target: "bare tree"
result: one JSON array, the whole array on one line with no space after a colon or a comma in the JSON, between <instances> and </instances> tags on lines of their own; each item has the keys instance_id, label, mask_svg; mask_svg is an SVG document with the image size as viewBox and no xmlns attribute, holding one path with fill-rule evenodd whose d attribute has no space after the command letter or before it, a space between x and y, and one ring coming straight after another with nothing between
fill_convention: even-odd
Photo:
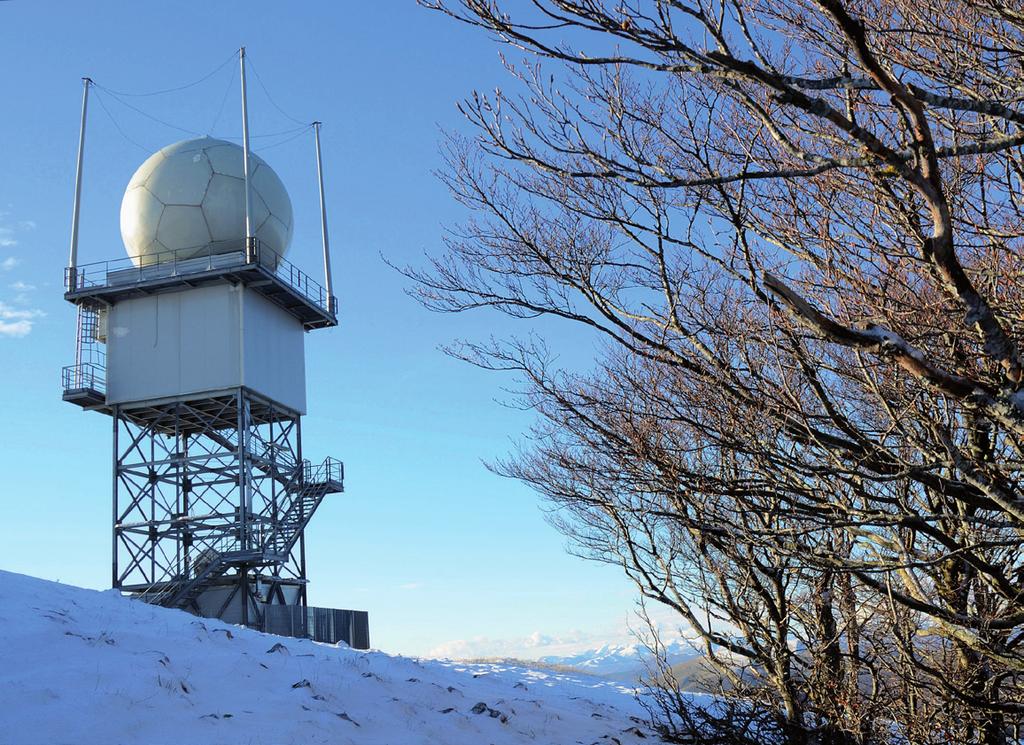
<instances>
[{"instance_id":1,"label":"bare tree","mask_svg":"<svg viewBox=\"0 0 1024 745\"><path fill-rule=\"evenodd\" d=\"M507 65L517 92L473 96L461 106L475 134L448 141L446 180L458 198L476 212L427 270L408 270L424 303L443 312L490 306L522 319L553 315L603 337L607 352L585 376L557 370L541 341L463 346L461 354L481 365L519 371L541 419L532 447L501 468L543 492L556 506L555 519L584 555L620 564L646 595L673 608L701 635L726 697L759 728L750 736L743 716L720 717L682 705L660 717L665 734L683 741L703 726L730 743L771 736L782 742L1009 742L1024 714L1022 437L1024 433L1022 234L1024 12L1000 0L626 0L531 0L510 11L494 0L424 3L483 29L527 58Z\"/></svg>"}]
</instances>

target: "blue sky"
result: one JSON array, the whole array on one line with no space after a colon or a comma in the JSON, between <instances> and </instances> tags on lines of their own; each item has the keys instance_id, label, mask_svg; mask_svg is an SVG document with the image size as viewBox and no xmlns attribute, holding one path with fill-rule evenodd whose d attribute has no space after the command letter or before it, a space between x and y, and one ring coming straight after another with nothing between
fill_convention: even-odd
<instances>
[{"instance_id":1,"label":"blue sky","mask_svg":"<svg viewBox=\"0 0 1024 745\"><path fill-rule=\"evenodd\" d=\"M488 312L467 316L431 315L404 294L407 282L381 259L404 265L439 249L443 225L455 225L463 214L434 175L441 130L464 128L454 104L473 90L509 84L491 39L407 1L288 3L255 2L95 3L13 1L0 3L0 97L0 388L2 392L0 568L97 588L109 583L110 419L60 402L59 372L73 357L74 311L60 296L69 236L82 75L116 91L145 93L199 80L244 44L273 104L254 78L250 80L250 130L257 136L296 127L273 103L301 122L321 119L335 278L343 324L307 337L308 415L303 421L304 451L315 459L332 454L346 461L347 491L325 503L307 533L312 604L370 610L373 644L389 651L416 654L443 651L466 654L543 653L548 641L586 645L620 633L632 609L633 591L617 571L566 555L563 537L545 523L537 497L525 487L489 474L481 462L505 455L531 415L500 404L511 381L448 358L437 347L459 337L478 339L531 329ZM117 213L124 187L147 153L190 135L138 114L101 90L90 106L79 261L122 257ZM254 138L255 147L283 177L295 207L296 229L290 259L315 275L319 270L319 219L311 135ZM234 63L181 94L124 99L158 119L197 133L238 136L240 128ZM576 361L591 351L593 341L547 328L554 345Z\"/></svg>"}]
</instances>

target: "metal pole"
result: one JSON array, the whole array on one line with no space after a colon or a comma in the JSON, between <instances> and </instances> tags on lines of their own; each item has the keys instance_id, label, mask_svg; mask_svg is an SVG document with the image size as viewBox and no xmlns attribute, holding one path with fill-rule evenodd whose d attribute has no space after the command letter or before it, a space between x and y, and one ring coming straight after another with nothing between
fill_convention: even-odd
<instances>
[{"instance_id":1,"label":"metal pole","mask_svg":"<svg viewBox=\"0 0 1024 745\"><path fill-rule=\"evenodd\" d=\"M248 436L249 420L246 397L243 389L239 387L236 398L238 410L237 426L238 448L237 452L239 499L239 550L246 550L251 546L248 537L248 493L249 489L248 466ZM239 592L242 605L241 610L241 625L248 625L249 607L250 598L249 593L248 568L241 565L238 569L239 583Z\"/></svg>"},{"instance_id":2,"label":"metal pole","mask_svg":"<svg viewBox=\"0 0 1024 745\"><path fill-rule=\"evenodd\" d=\"M239 568L239 593L241 596L241 625L248 626L248 615L250 599L248 585L248 568L243 566Z\"/></svg>"},{"instance_id":3,"label":"metal pole","mask_svg":"<svg viewBox=\"0 0 1024 745\"><path fill-rule=\"evenodd\" d=\"M308 631L308 616L306 611L308 607L307 588L307 576L305 542L305 529L304 527L299 539L299 565L298 569L299 575L302 580L299 591L298 604L303 608L303 627ZM304 469L302 444L301 417L295 417L297 461L299 469Z\"/></svg>"},{"instance_id":4,"label":"metal pole","mask_svg":"<svg viewBox=\"0 0 1024 745\"><path fill-rule=\"evenodd\" d=\"M80 128L80 135L77 158L74 200L67 286L68 291L74 291L77 286L77 257L79 226L80 205L86 123L89 88L92 83L91 78L83 77L83 93Z\"/></svg>"},{"instance_id":5,"label":"metal pole","mask_svg":"<svg viewBox=\"0 0 1024 745\"><path fill-rule=\"evenodd\" d=\"M113 433L112 516L112 565L111 588L120 589L118 562L118 524L119 518L118 495L120 457L118 437L120 425L121 411L119 406L114 405L112 409Z\"/></svg>"},{"instance_id":6,"label":"metal pole","mask_svg":"<svg viewBox=\"0 0 1024 745\"><path fill-rule=\"evenodd\" d=\"M328 311L333 312L333 286L330 260L329 243L323 175L320 139L320 130L321 122L315 121L313 125L315 137L315 141L321 215L324 269Z\"/></svg>"},{"instance_id":7,"label":"metal pole","mask_svg":"<svg viewBox=\"0 0 1024 745\"><path fill-rule=\"evenodd\" d=\"M248 465L247 450L249 421L244 390L240 387L236 394L237 416L237 442L236 459L238 471L237 482L239 494L238 509L239 531L238 538L239 542L238 549L245 550L249 548L249 543L247 539L248 522L248 497L249 481L247 471Z\"/></svg>"},{"instance_id":8,"label":"metal pole","mask_svg":"<svg viewBox=\"0 0 1024 745\"><path fill-rule=\"evenodd\" d=\"M250 200L250 177L249 158L250 154L248 120L246 83L245 48L244 46L240 48L240 58L242 115L244 186L245 194L245 229L246 233L245 250L246 261L251 261L250 248L250 239L252 235Z\"/></svg>"}]
</instances>

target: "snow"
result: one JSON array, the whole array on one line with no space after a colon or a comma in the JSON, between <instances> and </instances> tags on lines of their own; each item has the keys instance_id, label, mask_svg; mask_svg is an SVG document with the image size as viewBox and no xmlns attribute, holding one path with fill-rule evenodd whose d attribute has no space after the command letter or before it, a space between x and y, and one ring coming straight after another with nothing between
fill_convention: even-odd
<instances>
[{"instance_id":1,"label":"snow","mask_svg":"<svg viewBox=\"0 0 1024 745\"><path fill-rule=\"evenodd\" d=\"M0 571L0 740L15 745L33 744L206 743L315 743L493 745L530 742L632 745L656 738L639 723L643 713L628 687L584 675L574 676L505 665L422 660L274 636L129 600L112 591L96 592Z\"/></svg>"}]
</instances>

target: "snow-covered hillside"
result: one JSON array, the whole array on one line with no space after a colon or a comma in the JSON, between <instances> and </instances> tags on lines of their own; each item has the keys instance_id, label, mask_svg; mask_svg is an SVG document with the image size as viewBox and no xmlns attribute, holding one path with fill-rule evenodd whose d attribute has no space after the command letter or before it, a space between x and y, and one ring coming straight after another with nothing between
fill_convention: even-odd
<instances>
[{"instance_id":1,"label":"snow-covered hillside","mask_svg":"<svg viewBox=\"0 0 1024 745\"><path fill-rule=\"evenodd\" d=\"M640 675L646 672L645 659L650 657L649 649L639 644L605 644L598 648L567 656L551 656L541 657L540 661L547 664L571 667L594 675L625 682L632 682ZM692 641L684 639L675 639L665 644L665 652L671 666L699 657L700 653Z\"/></svg>"},{"instance_id":2,"label":"snow-covered hillside","mask_svg":"<svg viewBox=\"0 0 1024 745\"><path fill-rule=\"evenodd\" d=\"M418 660L272 636L124 599L114 592L94 592L0 571L0 741L13 744L220 743L358 743L362 745L568 743L629 745L654 739L638 722L641 712L628 689L586 676L576 677L501 665Z\"/></svg>"}]
</instances>

